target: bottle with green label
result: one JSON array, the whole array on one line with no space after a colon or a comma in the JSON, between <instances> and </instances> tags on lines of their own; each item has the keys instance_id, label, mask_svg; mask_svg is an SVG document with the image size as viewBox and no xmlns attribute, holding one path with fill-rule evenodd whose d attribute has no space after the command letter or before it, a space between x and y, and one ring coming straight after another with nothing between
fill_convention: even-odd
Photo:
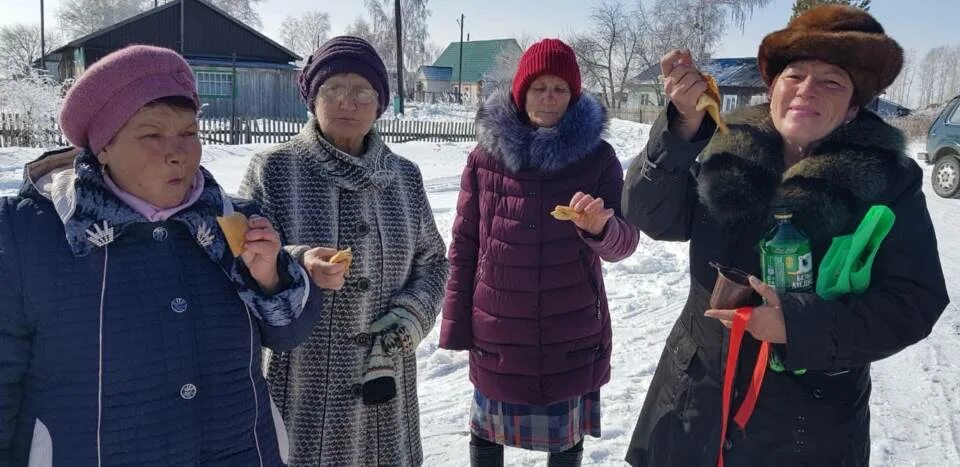
<instances>
[{"instance_id":1,"label":"bottle with green label","mask_svg":"<svg viewBox=\"0 0 960 467\"><path fill-rule=\"evenodd\" d=\"M785 209L776 209L774 216L778 224L760 241L761 261L763 281L772 287L780 294L792 292L813 292L815 283L810 242L804 233L791 223L792 213ZM777 352L771 352L768 366L775 372L783 372L785 368ZM807 371L804 369L793 370L794 375L802 375Z\"/></svg>"},{"instance_id":2,"label":"bottle with green label","mask_svg":"<svg viewBox=\"0 0 960 467\"><path fill-rule=\"evenodd\" d=\"M804 233L791 223L792 213L784 209L779 209L773 214L778 224L760 241L761 260L763 281L775 289L778 293L803 292L813 292L815 283L810 242Z\"/></svg>"}]
</instances>

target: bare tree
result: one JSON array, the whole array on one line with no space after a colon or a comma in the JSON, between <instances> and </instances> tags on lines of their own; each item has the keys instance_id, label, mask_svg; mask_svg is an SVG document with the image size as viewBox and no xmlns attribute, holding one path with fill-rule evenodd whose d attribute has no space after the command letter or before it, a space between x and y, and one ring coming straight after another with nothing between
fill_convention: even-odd
<instances>
[{"instance_id":1,"label":"bare tree","mask_svg":"<svg viewBox=\"0 0 960 467\"><path fill-rule=\"evenodd\" d=\"M948 49L945 45L929 50L922 61L919 68L920 78L919 93L920 91L920 106L926 106L930 104L940 102L939 89L939 82L942 78L943 63L942 58Z\"/></svg>"},{"instance_id":2,"label":"bare tree","mask_svg":"<svg viewBox=\"0 0 960 467\"><path fill-rule=\"evenodd\" d=\"M145 0L64 0L60 6L58 16L61 28L71 38L79 37L116 23L145 11L152 3Z\"/></svg>"},{"instance_id":3,"label":"bare tree","mask_svg":"<svg viewBox=\"0 0 960 467\"><path fill-rule=\"evenodd\" d=\"M593 8L590 16L591 26L588 32L574 35L570 42L577 56L583 78L588 87L594 87L600 91L604 105L609 109L619 109L624 96L623 92L626 81L640 71L643 64L641 56L643 44L642 37L643 25L639 22L640 16L635 12L628 11L621 1L603 3Z\"/></svg>"},{"instance_id":4,"label":"bare tree","mask_svg":"<svg viewBox=\"0 0 960 467\"><path fill-rule=\"evenodd\" d=\"M310 11L296 16L287 16L281 24L281 40L284 46L295 52L305 59L327 39L330 31L329 13L317 11Z\"/></svg>"},{"instance_id":5,"label":"bare tree","mask_svg":"<svg viewBox=\"0 0 960 467\"><path fill-rule=\"evenodd\" d=\"M891 99L900 104L909 107L914 106L912 99L912 93L916 76L916 70L917 66L916 62L917 54L916 50L912 49L905 51L902 70L895 80L887 90Z\"/></svg>"},{"instance_id":6,"label":"bare tree","mask_svg":"<svg viewBox=\"0 0 960 467\"><path fill-rule=\"evenodd\" d=\"M697 63L707 59L718 44L729 23L741 28L754 11L769 4L773 0L663 0L637 1L631 12L621 0L600 4L591 14L591 29L587 32L573 35L569 40L577 54L585 84L601 92L608 108L619 109L624 96L624 89L632 78L642 71L658 64L660 57L672 49L683 48L689 49Z\"/></svg>"}]
</instances>

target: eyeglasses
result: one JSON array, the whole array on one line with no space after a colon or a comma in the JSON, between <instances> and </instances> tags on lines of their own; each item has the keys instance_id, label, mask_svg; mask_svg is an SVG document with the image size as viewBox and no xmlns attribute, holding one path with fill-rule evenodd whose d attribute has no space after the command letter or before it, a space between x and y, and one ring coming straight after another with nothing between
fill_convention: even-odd
<instances>
[{"instance_id":1,"label":"eyeglasses","mask_svg":"<svg viewBox=\"0 0 960 467\"><path fill-rule=\"evenodd\" d=\"M356 104L366 105L371 104L377 101L379 95L376 91L370 88L349 88L345 86L334 84L323 84L319 89L320 95L327 101L342 101L349 95Z\"/></svg>"}]
</instances>

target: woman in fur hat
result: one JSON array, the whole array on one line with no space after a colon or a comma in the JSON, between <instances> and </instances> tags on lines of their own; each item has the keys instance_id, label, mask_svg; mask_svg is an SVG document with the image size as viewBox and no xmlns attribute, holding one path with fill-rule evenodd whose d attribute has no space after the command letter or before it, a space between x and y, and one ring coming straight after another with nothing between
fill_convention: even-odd
<instances>
[{"instance_id":1,"label":"woman in fur hat","mask_svg":"<svg viewBox=\"0 0 960 467\"><path fill-rule=\"evenodd\" d=\"M262 203L266 214L274 220L289 251L303 262L315 283L336 289L324 308L325 314L305 343L292 351L271 355L268 373L271 393L290 431L291 466L377 466L410 467L422 464L417 387L416 347L435 324L448 270L444 245L436 226L417 165L391 151L373 125L390 102L386 68L375 49L364 39L341 35L326 42L312 54L299 78L301 95L313 117L294 138L254 157L239 191ZM349 247L354 255L351 264L334 261L333 254Z\"/></svg>"},{"instance_id":2,"label":"woman in fur hat","mask_svg":"<svg viewBox=\"0 0 960 467\"><path fill-rule=\"evenodd\" d=\"M27 165L20 194L0 201L0 466L180 465L207 466L283 466L287 450L285 430L270 401L261 368L261 345L278 350L291 349L307 338L322 309L324 293L312 285L305 271L281 247L278 233L253 203L228 198L211 174L200 166L201 146L197 131L198 96L193 72L183 57L166 48L136 45L108 54L84 72L67 93L60 114L60 127L74 147L52 151ZM239 212L251 216L240 222L239 240L218 227L218 218Z\"/></svg>"},{"instance_id":3,"label":"woman in fur hat","mask_svg":"<svg viewBox=\"0 0 960 467\"><path fill-rule=\"evenodd\" d=\"M714 466L721 453L726 466L867 466L870 452L869 425L870 363L888 357L926 336L948 302L933 226L921 190L921 169L904 154L904 135L863 108L894 80L902 65L902 49L868 13L852 7L831 5L814 8L764 39L757 56L761 73L769 88L769 104L739 109L726 116L729 133L715 133L716 124L694 105L707 87L686 52L674 51L662 58L661 66L671 103L654 125L646 148L627 174L623 203L626 217L654 239L690 242L690 290L687 304L671 331L636 426L626 458L633 466ZM760 274L757 244L772 224L772 207L787 205L792 209L793 223L810 237L815 269L835 236L852 233L871 205L887 205L897 217L875 258L870 286L864 292L826 301L811 293L778 293L755 278L750 282L766 304L754 308L737 366L730 407L738 408L744 401L761 340L773 343L787 371L767 371L752 417L742 430L734 421L731 409L727 436L721 441L722 383L732 310L707 310L717 274L710 261Z\"/></svg>"},{"instance_id":4,"label":"woman in fur hat","mask_svg":"<svg viewBox=\"0 0 960 467\"><path fill-rule=\"evenodd\" d=\"M611 330L600 260L618 261L634 253L640 233L619 216L623 171L612 147L602 139L606 122L605 111L593 97L581 93L579 69L572 49L557 39L545 39L531 46L522 56L510 92L493 93L477 115L478 146L470 155L463 174L450 251L451 277L447 285L440 339L441 348L470 351L470 378L475 387L471 408L470 460L473 466L503 466L503 445L549 452L549 466L579 466L585 435L600 436L600 387L610 379ZM556 205L568 206L574 213L572 222L550 216Z\"/></svg>"}]
</instances>

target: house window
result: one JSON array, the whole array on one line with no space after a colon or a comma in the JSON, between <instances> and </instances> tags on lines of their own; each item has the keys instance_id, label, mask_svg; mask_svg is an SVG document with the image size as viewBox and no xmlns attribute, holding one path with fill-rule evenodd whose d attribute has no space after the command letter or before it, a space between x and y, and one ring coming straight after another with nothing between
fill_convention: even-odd
<instances>
[{"instance_id":1,"label":"house window","mask_svg":"<svg viewBox=\"0 0 960 467\"><path fill-rule=\"evenodd\" d=\"M227 72L197 71L196 76L198 91L200 96L209 97L232 97L234 88L233 85L233 73Z\"/></svg>"},{"instance_id":2,"label":"house window","mask_svg":"<svg viewBox=\"0 0 960 467\"><path fill-rule=\"evenodd\" d=\"M737 95L723 95L722 112L728 112L733 109L737 107Z\"/></svg>"},{"instance_id":3,"label":"house window","mask_svg":"<svg viewBox=\"0 0 960 467\"><path fill-rule=\"evenodd\" d=\"M755 105L764 104L770 101L766 94L757 94L750 97L749 105Z\"/></svg>"}]
</instances>

